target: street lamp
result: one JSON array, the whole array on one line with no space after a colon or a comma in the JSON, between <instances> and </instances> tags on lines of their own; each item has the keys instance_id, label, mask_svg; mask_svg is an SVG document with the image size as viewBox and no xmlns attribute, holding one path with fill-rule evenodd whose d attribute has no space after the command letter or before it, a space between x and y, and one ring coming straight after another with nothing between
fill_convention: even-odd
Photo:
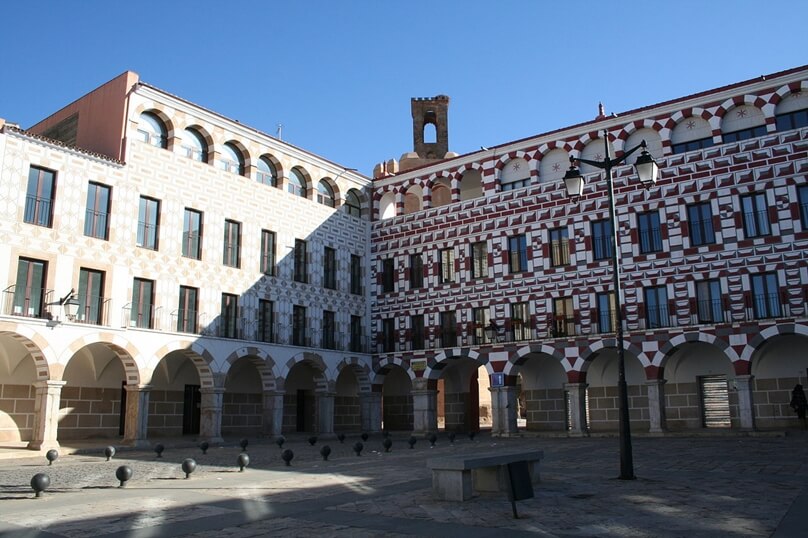
<instances>
[{"instance_id":1,"label":"street lamp","mask_svg":"<svg viewBox=\"0 0 808 538\"><path fill-rule=\"evenodd\" d=\"M75 295L75 291L72 287L66 296L53 303L48 303L48 306L61 306L63 316L69 321L73 322L75 320L80 304ZM48 320L48 327L54 327L62 322L58 318L55 320Z\"/></svg>"},{"instance_id":2,"label":"street lamp","mask_svg":"<svg viewBox=\"0 0 808 538\"><path fill-rule=\"evenodd\" d=\"M584 182L581 173L574 165L574 160L600 169L605 170L609 204L609 219L612 235L612 257L616 334L616 344L618 352L618 373L620 466L620 479L629 480L634 478L628 399L625 371L624 337L623 333L621 299L621 286L619 268L619 237L617 227L612 176L611 170L615 166L622 163L632 154L639 149L643 150L635 164L636 171L642 184L648 188L656 184L659 167L647 150L646 142L643 140L641 144L627 151L619 158L611 158L607 134L604 130L605 158L601 161L596 161L570 157L570 167L563 179L569 196L580 196L583 191Z\"/></svg>"}]
</instances>

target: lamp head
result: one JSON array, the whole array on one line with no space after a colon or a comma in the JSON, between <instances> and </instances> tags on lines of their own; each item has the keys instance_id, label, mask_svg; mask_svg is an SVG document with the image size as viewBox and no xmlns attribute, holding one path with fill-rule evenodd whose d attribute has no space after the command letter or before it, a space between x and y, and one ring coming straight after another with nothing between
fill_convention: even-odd
<instances>
[{"instance_id":1,"label":"lamp head","mask_svg":"<svg viewBox=\"0 0 808 538\"><path fill-rule=\"evenodd\" d=\"M658 177L659 168L656 162L647 150L646 142L643 140L641 145L642 147L642 152L635 163L635 168L642 184L648 188L649 188L655 184Z\"/></svg>"},{"instance_id":2,"label":"lamp head","mask_svg":"<svg viewBox=\"0 0 808 538\"><path fill-rule=\"evenodd\" d=\"M567 191L568 196L575 197L582 195L584 184L584 180L579 170L574 165L574 158L570 156L570 167L563 178Z\"/></svg>"}]
</instances>

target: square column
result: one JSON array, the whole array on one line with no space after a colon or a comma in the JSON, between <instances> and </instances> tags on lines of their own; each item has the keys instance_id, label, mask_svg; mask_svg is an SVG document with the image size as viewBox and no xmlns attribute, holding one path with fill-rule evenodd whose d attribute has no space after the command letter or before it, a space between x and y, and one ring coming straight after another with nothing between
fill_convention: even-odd
<instances>
[{"instance_id":1,"label":"square column","mask_svg":"<svg viewBox=\"0 0 808 538\"><path fill-rule=\"evenodd\" d=\"M284 403L283 400L284 396L282 392L268 391L263 392L262 434L275 437L280 436L282 432Z\"/></svg>"},{"instance_id":2,"label":"square column","mask_svg":"<svg viewBox=\"0 0 808 538\"><path fill-rule=\"evenodd\" d=\"M378 392L360 393L360 404L361 426L362 430L371 433L377 432L381 431L381 412L382 394Z\"/></svg>"},{"instance_id":3,"label":"square column","mask_svg":"<svg viewBox=\"0 0 808 538\"><path fill-rule=\"evenodd\" d=\"M492 408L492 435L507 436L518 434L517 415L518 410L517 401L517 387L513 386L490 387Z\"/></svg>"},{"instance_id":4,"label":"square column","mask_svg":"<svg viewBox=\"0 0 808 538\"><path fill-rule=\"evenodd\" d=\"M200 389L201 398L200 415L200 437L205 440L211 443L222 443L221 430L224 388L218 387L205 387Z\"/></svg>"},{"instance_id":5,"label":"square column","mask_svg":"<svg viewBox=\"0 0 808 538\"><path fill-rule=\"evenodd\" d=\"M335 393L316 393L317 420L317 431L318 435L332 435L334 432L334 405Z\"/></svg>"},{"instance_id":6,"label":"square column","mask_svg":"<svg viewBox=\"0 0 808 538\"><path fill-rule=\"evenodd\" d=\"M650 427L649 430L650 433L662 433L666 431L665 397L664 386L667 380L661 380L647 380L646 383L648 398Z\"/></svg>"},{"instance_id":7,"label":"square column","mask_svg":"<svg viewBox=\"0 0 808 538\"><path fill-rule=\"evenodd\" d=\"M28 445L29 450L47 450L60 447L57 438L61 388L67 383L63 381L45 380L34 383L35 391L35 407L34 411L35 421L32 438Z\"/></svg>"},{"instance_id":8,"label":"square column","mask_svg":"<svg viewBox=\"0 0 808 538\"><path fill-rule=\"evenodd\" d=\"M148 385L130 385L128 384L123 386L126 391L125 427L123 443L138 448L148 448L150 444L147 438L149 395L152 387Z\"/></svg>"},{"instance_id":9,"label":"square column","mask_svg":"<svg viewBox=\"0 0 808 538\"><path fill-rule=\"evenodd\" d=\"M570 428L569 435L575 437L587 436L589 433L586 417L586 390L589 384L583 383L567 383L564 386L569 396L569 418Z\"/></svg>"},{"instance_id":10,"label":"square column","mask_svg":"<svg viewBox=\"0 0 808 538\"><path fill-rule=\"evenodd\" d=\"M750 431L755 430L753 394L753 380L755 378L751 375L737 375L735 378L735 383L737 387L739 415L740 421L740 426L741 430Z\"/></svg>"},{"instance_id":11,"label":"square column","mask_svg":"<svg viewBox=\"0 0 808 538\"><path fill-rule=\"evenodd\" d=\"M420 378L413 381L413 388L412 392L413 404L413 434L426 434L432 432L437 432L437 391L426 388L428 380Z\"/></svg>"}]
</instances>

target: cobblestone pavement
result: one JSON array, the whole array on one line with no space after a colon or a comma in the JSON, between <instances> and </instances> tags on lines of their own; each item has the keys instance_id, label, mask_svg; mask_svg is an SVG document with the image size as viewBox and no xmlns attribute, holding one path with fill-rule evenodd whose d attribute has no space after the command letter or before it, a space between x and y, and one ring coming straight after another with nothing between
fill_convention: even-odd
<instances>
[{"instance_id":1,"label":"cobblestone pavement","mask_svg":"<svg viewBox=\"0 0 808 538\"><path fill-rule=\"evenodd\" d=\"M334 438L310 447L303 437L290 437L284 447L295 451L291 467L283 465L278 447L269 440L249 445L250 466L240 473L235 462L241 450L234 441L209 449L207 454L183 441L169 442L161 459L152 452L121 449L111 461L104 461L103 442L70 455L67 447L51 467L42 455L0 459L0 536L38 536L78 538L97 536L235 538L269 536L397 537L402 536L542 536L663 537L734 536L743 537L808 535L808 523L794 526L808 509L808 494L802 494L808 477L808 435L752 437L634 437L633 446L636 481L616 480L619 469L618 441L614 438L527 438L501 439L480 435L474 440L459 437L453 445L443 434L434 449L422 438L411 451L406 444L407 435L393 435L393 449L385 454L379 435L369 438L360 457L351 451L356 435L341 444ZM434 500L426 458L514 449L541 449L545 454L534 499L516 502L520 519L513 519L512 507L503 493L486 493L464 503ZM29 484L33 474L47 472L52 484L41 498L35 498ZM125 487L119 488L114 470L126 463L135 473ZM198 469L186 480L180 464L187 456L197 460ZM323 443L331 447L330 461L323 461L318 452Z\"/></svg>"}]
</instances>

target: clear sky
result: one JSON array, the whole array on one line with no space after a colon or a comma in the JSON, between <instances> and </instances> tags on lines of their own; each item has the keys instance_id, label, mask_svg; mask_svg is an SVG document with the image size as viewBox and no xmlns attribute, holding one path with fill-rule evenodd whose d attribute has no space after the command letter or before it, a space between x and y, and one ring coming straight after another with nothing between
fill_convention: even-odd
<instances>
[{"instance_id":1,"label":"clear sky","mask_svg":"<svg viewBox=\"0 0 808 538\"><path fill-rule=\"evenodd\" d=\"M656 1L368 0L292 1L126 0L8 0L0 4L0 117L27 127L127 69L138 72L143 81L270 134L283 123L283 140L369 175L375 163L412 150L410 98L449 94L449 147L460 154L593 119L601 99L608 113L618 113L808 63L808 43L803 36L808 25L808 1L698 0Z\"/></svg>"}]
</instances>

